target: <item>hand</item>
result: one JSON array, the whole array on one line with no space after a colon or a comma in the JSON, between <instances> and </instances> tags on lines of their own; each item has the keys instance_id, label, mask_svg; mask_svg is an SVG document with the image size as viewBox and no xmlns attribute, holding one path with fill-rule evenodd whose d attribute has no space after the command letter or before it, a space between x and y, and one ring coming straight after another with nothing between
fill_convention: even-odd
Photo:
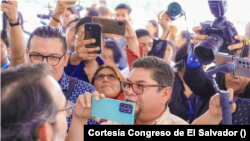
<instances>
[{"instance_id":1,"label":"hand","mask_svg":"<svg viewBox=\"0 0 250 141\"><path fill-rule=\"evenodd\" d=\"M82 120L93 119L97 122L101 121L100 120L100 118L97 118L91 117L91 113L92 97L94 96L96 101L99 101L99 98L105 98L105 95L103 94L99 94L99 92L95 91L95 92L91 94L92 93L85 93L84 95L80 95L77 100L76 105L74 109L74 116L79 119Z\"/></svg>"},{"instance_id":2,"label":"hand","mask_svg":"<svg viewBox=\"0 0 250 141\"><path fill-rule=\"evenodd\" d=\"M158 22L162 28L163 30L163 32L169 32L170 28L170 24L168 24L172 22L172 21L169 16L170 15L165 14L167 13L162 14L163 12L162 10L159 14L158 12Z\"/></svg>"},{"instance_id":3,"label":"hand","mask_svg":"<svg viewBox=\"0 0 250 141\"><path fill-rule=\"evenodd\" d=\"M12 1L8 1L8 3L2 3L1 7L1 11L5 12L8 18L8 21L13 24L18 22L18 10L17 12L18 6L18 2L15 0L10 0Z\"/></svg>"},{"instance_id":4,"label":"hand","mask_svg":"<svg viewBox=\"0 0 250 141\"><path fill-rule=\"evenodd\" d=\"M92 52L101 50L100 49L100 47L92 48L85 48L85 46L89 44L97 42L93 39L83 40L85 35L84 34L84 30L85 32L84 28L77 36L75 50L72 55L75 56L76 56L76 58L80 61L84 60L88 57L96 57L99 55L97 54L89 54Z\"/></svg>"},{"instance_id":5,"label":"hand","mask_svg":"<svg viewBox=\"0 0 250 141\"><path fill-rule=\"evenodd\" d=\"M229 50L233 50L238 49L235 53L236 54L234 55L239 57L241 53L241 50L244 44L244 36L236 35L234 37L235 40L239 40L240 42L235 44L229 45L228 48ZM248 57L250 57L249 55Z\"/></svg>"},{"instance_id":6,"label":"hand","mask_svg":"<svg viewBox=\"0 0 250 141\"><path fill-rule=\"evenodd\" d=\"M54 11L54 15L59 16L63 14L67 8L72 7L73 7L75 6L68 3L76 2L78 0L68 0L66 1L58 0L56 6L56 7Z\"/></svg>"},{"instance_id":7,"label":"hand","mask_svg":"<svg viewBox=\"0 0 250 141\"><path fill-rule=\"evenodd\" d=\"M199 32L202 28L202 26L195 26L197 27L193 27L193 30L195 34L194 33L192 40L193 38L193 44L196 46L199 42L208 38L208 35L203 35L199 34Z\"/></svg>"},{"instance_id":8,"label":"hand","mask_svg":"<svg viewBox=\"0 0 250 141\"><path fill-rule=\"evenodd\" d=\"M121 18L116 18L117 21L125 21L126 22L125 31L125 35L123 35L124 37L128 39L132 38L136 38L137 40L137 37L135 31L130 23L127 19Z\"/></svg>"},{"instance_id":9,"label":"hand","mask_svg":"<svg viewBox=\"0 0 250 141\"><path fill-rule=\"evenodd\" d=\"M214 116L222 116L222 109L220 103L220 94L217 94L212 97L211 98L209 104L209 112ZM236 108L236 104L234 102L232 105L231 113L232 113L234 112ZM229 88L228 90L230 93L230 97L233 98L233 93L234 93L233 89Z\"/></svg>"}]
</instances>

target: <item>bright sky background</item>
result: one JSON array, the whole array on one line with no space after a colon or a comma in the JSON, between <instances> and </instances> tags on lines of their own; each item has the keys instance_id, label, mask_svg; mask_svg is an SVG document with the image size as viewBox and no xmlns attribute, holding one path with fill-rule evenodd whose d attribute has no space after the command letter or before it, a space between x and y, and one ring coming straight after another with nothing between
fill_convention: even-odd
<instances>
[{"instance_id":1,"label":"bright sky background","mask_svg":"<svg viewBox=\"0 0 250 141\"><path fill-rule=\"evenodd\" d=\"M114 12L115 7L120 3L125 3L129 5L132 9L131 17L133 21L133 25L134 29L145 28L147 21L153 19L157 20L157 13L163 10L165 11L169 3L174 2L171 0L107 0L107 6ZM212 21L215 19L211 13L208 4L208 0L176 0L182 7L182 9L186 12L187 18L188 27L189 31L192 31L192 27L198 25L202 22L207 21ZM18 0L19 4L19 10L23 15L25 21L27 21L24 28L31 32L36 26L40 26L40 20L35 16L40 13L48 14L47 6L50 1L54 7L55 5L55 0ZM250 0L228 0L228 10L225 15L228 19L228 20L234 24L237 30L240 35L244 35L246 22L250 21ZM187 29L187 25L183 16L182 18L175 20L172 24L176 25L179 31ZM98 3L98 0L80 0L82 6L86 8L91 6L94 2Z\"/></svg>"}]
</instances>

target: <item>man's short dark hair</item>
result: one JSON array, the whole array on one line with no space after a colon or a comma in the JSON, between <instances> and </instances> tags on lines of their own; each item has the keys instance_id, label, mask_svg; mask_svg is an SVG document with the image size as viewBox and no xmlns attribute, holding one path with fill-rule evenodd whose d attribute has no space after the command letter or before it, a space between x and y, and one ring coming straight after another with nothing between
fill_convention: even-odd
<instances>
[{"instance_id":1,"label":"man's short dark hair","mask_svg":"<svg viewBox=\"0 0 250 141\"><path fill-rule=\"evenodd\" d=\"M128 12L128 14L129 16L132 10L128 5L124 4L119 4L115 9L115 10L120 9L126 9Z\"/></svg>"},{"instance_id":2,"label":"man's short dark hair","mask_svg":"<svg viewBox=\"0 0 250 141\"><path fill-rule=\"evenodd\" d=\"M0 30L1 34L1 38L5 44L8 49L9 47L9 42L8 37L4 37L2 30Z\"/></svg>"},{"instance_id":3,"label":"man's short dark hair","mask_svg":"<svg viewBox=\"0 0 250 141\"><path fill-rule=\"evenodd\" d=\"M139 29L135 31L137 36L137 38L139 38L143 36L150 36L152 38L150 34L147 30L143 29Z\"/></svg>"},{"instance_id":4,"label":"man's short dark hair","mask_svg":"<svg viewBox=\"0 0 250 141\"><path fill-rule=\"evenodd\" d=\"M39 63L31 65L24 64L14 68L10 68L1 72L1 121L1 140L6 141L14 140L27 141L34 141L38 139L38 131L40 127L44 122L55 123L55 117L58 109L53 99L52 95L48 89L44 84L45 84L44 78L50 74L53 70L52 67L44 63Z\"/></svg>"},{"instance_id":5,"label":"man's short dark hair","mask_svg":"<svg viewBox=\"0 0 250 141\"><path fill-rule=\"evenodd\" d=\"M92 22L92 18L90 17L86 17L82 18L79 20L78 21L75 28L75 32L74 32L76 36L79 30L79 28L80 26L85 24L86 23L91 23Z\"/></svg>"},{"instance_id":6,"label":"man's short dark hair","mask_svg":"<svg viewBox=\"0 0 250 141\"><path fill-rule=\"evenodd\" d=\"M66 25L65 32L71 24L75 22L79 21L79 18L72 20Z\"/></svg>"},{"instance_id":7,"label":"man's short dark hair","mask_svg":"<svg viewBox=\"0 0 250 141\"><path fill-rule=\"evenodd\" d=\"M98 9L99 16L100 15L109 15L109 11L107 7L105 6L100 6Z\"/></svg>"},{"instance_id":8,"label":"man's short dark hair","mask_svg":"<svg viewBox=\"0 0 250 141\"><path fill-rule=\"evenodd\" d=\"M56 38L61 39L61 40L63 44L63 49L62 47L63 53L66 53L67 49L67 46L65 36L62 31L58 28L53 27L49 25L47 25L45 26L39 27L34 30L31 34L29 39L27 48L28 50L30 49L30 45L31 39L35 36L36 36L46 39Z\"/></svg>"},{"instance_id":9,"label":"man's short dark hair","mask_svg":"<svg viewBox=\"0 0 250 141\"><path fill-rule=\"evenodd\" d=\"M173 70L169 64L167 62L160 58L152 56L146 56L148 57L139 58L132 63L132 68L131 70L135 68L143 68L151 71L151 75L150 77L158 83L158 85L164 86L168 86L172 88L173 88L174 83L175 79L175 75ZM163 88L164 87L159 87L158 91L161 91ZM166 104L167 106L169 102L170 100L170 98Z\"/></svg>"},{"instance_id":10,"label":"man's short dark hair","mask_svg":"<svg viewBox=\"0 0 250 141\"><path fill-rule=\"evenodd\" d=\"M109 39L110 40L106 40L105 47L106 48L111 49L113 52L114 56L114 60L116 64L118 64L122 56L120 48L118 43L117 42L117 41Z\"/></svg>"}]
</instances>

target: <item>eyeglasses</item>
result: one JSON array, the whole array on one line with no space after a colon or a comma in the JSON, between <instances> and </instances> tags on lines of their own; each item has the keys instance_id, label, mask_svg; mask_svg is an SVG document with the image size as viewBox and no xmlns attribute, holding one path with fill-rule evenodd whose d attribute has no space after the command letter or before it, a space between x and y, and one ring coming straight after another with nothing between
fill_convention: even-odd
<instances>
[{"instance_id":1,"label":"eyeglasses","mask_svg":"<svg viewBox=\"0 0 250 141\"><path fill-rule=\"evenodd\" d=\"M67 110L66 111L67 115L65 116L70 117L72 115L74 107L75 107L75 104L70 101L67 101L65 108L58 111L59 112Z\"/></svg>"},{"instance_id":2,"label":"eyeglasses","mask_svg":"<svg viewBox=\"0 0 250 141\"><path fill-rule=\"evenodd\" d=\"M95 79L98 80L103 80L106 75L108 79L109 80L116 80L117 78L118 77L112 74L104 75L105 74L100 74L96 76Z\"/></svg>"},{"instance_id":3,"label":"eyeglasses","mask_svg":"<svg viewBox=\"0 0 250 141\"><path fill-rule=\"evenodd\" d=\"M126 82L127 81L121 81L121 87L124 92L128 91L131 86L132 86L132 89L134 93L138 95L143 94L144 90L144 88L149 87L166 87L168 86L153 85L149 85L135 84L134 82L134 84Z\"/></svg>"},{"instance_id":4,"label":"eyeglasses","mask_svg":"<svg viewBox=\"0 0 250 141\"><path fill-rule=\"evenodd\" d=\"M66 53L64 53L61 57L51 56L46 56L35 54L30 54L29 52L29 56L32 63L44 62L43 61L45 57L46 59L48 64L52 65L50 66L55 66L59 64L59 63L62 58Z\"/></svg>"}]
</instances>

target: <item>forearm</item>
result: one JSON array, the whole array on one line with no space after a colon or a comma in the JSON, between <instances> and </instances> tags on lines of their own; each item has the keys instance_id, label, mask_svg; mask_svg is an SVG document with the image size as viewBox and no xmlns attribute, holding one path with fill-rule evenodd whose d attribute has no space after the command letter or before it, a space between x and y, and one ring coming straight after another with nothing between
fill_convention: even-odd
<instances>
[{"instance_id":1,"label":"forearm","mask_svg":"<svg viewBox=\"0 0 250 141\"><path fill-rule=\"evenodd\" d=\"M137 39L136 36L132 38L127 38L127 47L133 51L135 54L136 52L136 56L137 54L139 58L141 57L140 53L139 44Z\"/></svg>"},{"instance_id":2,"label":"forearm","mask_svg":"<svg viewBox=\"0 0 250 141\"><path fill-rule=\"evenodd\" d=\"M192 122L192 125L217 125L221 122L222 118L222 116L216 116L210 115L212 114L208 111L202 115Z\"/></svg>"},{"instance_id":3,"label":"forearm","mask_svg":"<svg viewBox=\"0 0 250 141\"><path fill-rule=\"evenodd\" d=\"M77 66L82 60L79 59L76 53L77 52L73 52L70 57L69 63L70 65Z\"/></svg>"},{"instance_id":4,"label":"forearm","mask_svg":"<svg viewBox=\"0 0 250 141\"><path fill-rule=\"evenodd\" d=\"M76 118L75 119L73 115L72 121L70 126L69 131L68 133L65 141L83 141L84 139L84 125L88 124L87 123L87 119L81 119L83 120Z\"/></svg>"},{"instance_id":5,"label":"forearm","mask_svg":"<svg viewBox=\"0 0 250 141\"><path fill-rule=\"evenodd\" d=\"M27 61L27 59L25 53L25 41L24 37L23 32L20 25L18 26L10 27L10 49L11 47L10 55L11 59L10 64L11 67L14 67L20 64L26 63Z\"/></svg>"},{"instance_id":6,"label":"forearm","mask_svg":"<svg viewBox=\"0 0 250 141\"><path fill-rule=\"evenodd\" d=\"M57 22L60 21L60 16L62 15L57 13L52 15L53 16L53 18L52 17L49 23L49 25L55 27L55 28L58 28L59 27L59 24L60 22ZM58 21L55 21L58 20ZM55 19L54 19L55 18ZM56 20L55 20L56 19Z\"/></svg>"},{"instance_id":7,"label":"forearm","mask_svg":"<svg viewBox=\"0 0 250 141\"><path fill-rule=\"evenodd\" d=\"M169 32L169 30L164 30L166 31L163 31L162 35L160 37L161 40L166 40Z\"/></svg>"}]
</instances>

